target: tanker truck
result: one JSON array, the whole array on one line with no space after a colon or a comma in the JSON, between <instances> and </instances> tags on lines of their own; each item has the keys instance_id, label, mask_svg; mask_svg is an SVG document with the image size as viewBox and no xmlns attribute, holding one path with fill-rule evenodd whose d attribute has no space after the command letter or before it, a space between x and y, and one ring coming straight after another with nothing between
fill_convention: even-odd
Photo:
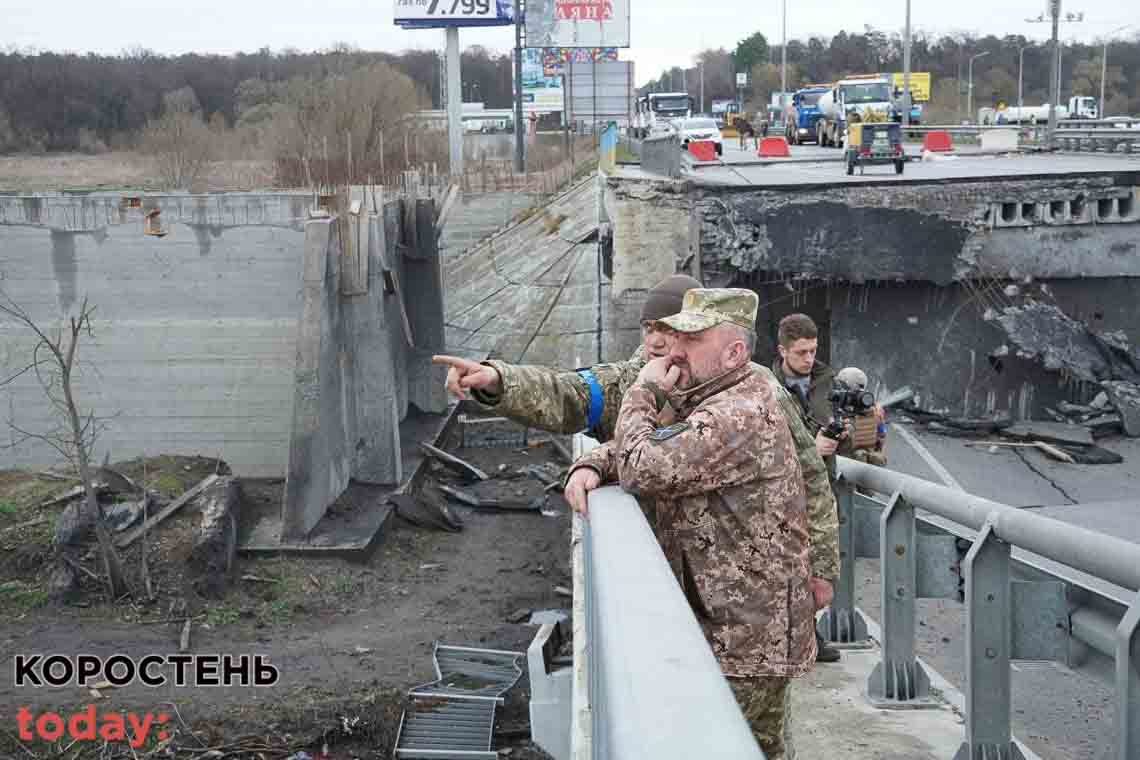
<instances>
[{"instance_id":1,"label":"tanker truck","mask_svg":"<svg viewBox=\"0 0 1140 760\"><path fill-rule=\"evenodd\" d=\"M820 146L843 147L846 137L847 121L852 120L867 122L888 121L894 119L894 108L892 102L892 87L889 78L878 76L866 77L852 77L838 81L818 99L818 108L822 114L817 125Z\"/></svg>"}]
</instances>

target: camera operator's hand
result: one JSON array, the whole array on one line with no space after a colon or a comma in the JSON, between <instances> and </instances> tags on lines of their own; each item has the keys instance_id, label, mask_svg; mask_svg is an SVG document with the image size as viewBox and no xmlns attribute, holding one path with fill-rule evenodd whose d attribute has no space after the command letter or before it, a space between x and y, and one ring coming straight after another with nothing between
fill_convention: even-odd
<instances>
[{"instance_id":1,"label":"camera operator's hand","mask_svg":"<svg viewBox=\"0 0 1140 760\"><path fill-rule=\"evenodd\" d=\"M826 457L835 454L841 440L831 438L825 435L822 430L815 436L815 444L817 451L821 457ZM847 437L845 433L842 437Z\"/></svg>"},{"instance_id":2,"label":"camera operator's hand","mask_svg":"<svg viewBox=\"0 0 1140 760\"><path fill-rule=\"evenodd\" d=\"M445 365L449 368L446 383L448 389L457 399L464 399L469 398L468 389L480 389L492 394L497 394L501 392L501 379L497 370L490 366L459 357L443 355L434 355L431 363Z\"/></svg>"},{"instance_id":3,"label":"camera operator's hand","mask_svg":"<svg viewBox=\"0 0 1140 760\"><path fill-rule=\"evenodd\" d=\"M573 510L586 517L588 512L588 492L599 487L601 480L600 475L593 468L584 466L571 473L565 485L564 495Z\"/></svg>"}]
</instances>

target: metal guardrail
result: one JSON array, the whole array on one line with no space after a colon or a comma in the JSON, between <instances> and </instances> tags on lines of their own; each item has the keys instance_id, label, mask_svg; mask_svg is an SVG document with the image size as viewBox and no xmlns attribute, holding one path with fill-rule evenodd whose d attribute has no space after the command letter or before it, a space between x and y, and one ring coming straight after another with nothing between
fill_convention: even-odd
<instances>
[{"instance_id":1,"label":"metal guardrail","mask_svg":"<svg viewBox=\"0 0 1140 760\"><path fill-rule=\"evenodd\" d=\"M764 758L695 617L635 498L614 485L590 492L588 521L575 514L572 537L574 670L571 727L571 759L576 760L690 760L694 758L731 758L735 760L760 760ZM575 438L575 459L582 453L581 435Z\"/></svg>"},{"instance_id":2,"label":"metal guardrail","mask_svg":"<svg viewBox=\"0 0 1140 760\"><path fill-rule=\"evenodd\" d=\"M1078 650L1098 652L1115 661L1116 729L1112 759L1140 759L1140 571L1140 545L881 468L841 458L841 476L836 488L840 519L841 573L832 606L819 622L820 634L834 642L855 644L866 637L866 626L855 607L854 562L857 555L880 558L882 610L882 660L867 685L872 702L881 707L920 707L932 701L928 681L915 654L916 598L960 598L962 581L966 606L966 736L956 759L1021 758L1010 728L1011 701L1010 660L1020 659L1071 661ZM855 487L890 496L885 502L855 492ZM963 559L956 545L963 538L972 544Z\"/></svg>"}]
</instances>

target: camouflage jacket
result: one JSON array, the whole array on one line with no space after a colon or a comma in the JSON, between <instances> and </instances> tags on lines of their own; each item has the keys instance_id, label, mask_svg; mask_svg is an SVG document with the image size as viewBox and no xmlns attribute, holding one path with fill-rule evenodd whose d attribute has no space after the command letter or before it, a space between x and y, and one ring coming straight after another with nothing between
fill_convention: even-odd
<instances>
[{"instance_id":1,"label":"camouflage jacket","mask_svg":"<svg viewBox=\"0 0 1140 760\"><path fill-rule=\"evenodd\" d=\"M814 606L810 586L808 523L804 487L792 438L771 386L759 369L746 365L687 398L677 423L661 428L656 425L660 408L651 387L637 382L625 395L614 440L586 455L584 464L599 466L610 480L615 474L626 492L656 500L658 533L663 549L703 627L725 676L798 677L810 668L815 657Z\"/></svg>"},{"instance_id":2,"label":"camouflage jacket","mask_svg":"<svg viewBox=\"0 0 1140 760\"><path fill-rule=\"evenodd\" d=\"M587 424L590 404L590 390L585 379L577 373L536 366L514 365L498 361L484 362L500 372L502 391L494 395L481 391L473 391L475 399L494 408L496 412L525 425L560 433L575 433L588 429L592 436L603 443L612 440L623 396L634 383L645 362L643 349L639 349L628 361L595 365L590 368L599 382L603 405L598 421L592 427ZM814 432L809 432L802 418L799 403L768 369L752 364L753 368L769 383L791 431L806 489L812 572L815 577L832 580L839 576L838 527L837 509L826 466L815 448Z\"/></svg>"}]
</instances>

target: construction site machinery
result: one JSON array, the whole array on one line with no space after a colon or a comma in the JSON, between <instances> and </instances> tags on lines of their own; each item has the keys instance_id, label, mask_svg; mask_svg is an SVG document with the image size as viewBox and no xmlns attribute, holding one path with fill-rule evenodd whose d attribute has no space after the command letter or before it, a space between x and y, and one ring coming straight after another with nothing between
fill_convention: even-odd
<instances>
[{"instance_id":1,"label":"construction site machinery","mask_svg":"<svg viewBox=\"0 0 1140 760\"><path fill-rule=\"evenodd\" d=\"M831 85L808 85L793 93L791 100L793 115L787 122L785 126L785 136L789 144L801 144L807 142L819 142L817 126L822 116L818 103L822 96L830 91Z\"/></svg>"},{"instance_id":2,"label":"construction site machinery","mask_svg":"<svg viewBox=\"0 0 1140 760\"><path fill-rule=\"evenodd\" d=\"M901 126L896 121L867 123L861 122L850 123L848 127L845 155L845 166L847 175L853 175L857 166L863 175L866 165L893 165L897 174L903 174L906 160L901 140Z\"/></svg>"}]
</instances>

